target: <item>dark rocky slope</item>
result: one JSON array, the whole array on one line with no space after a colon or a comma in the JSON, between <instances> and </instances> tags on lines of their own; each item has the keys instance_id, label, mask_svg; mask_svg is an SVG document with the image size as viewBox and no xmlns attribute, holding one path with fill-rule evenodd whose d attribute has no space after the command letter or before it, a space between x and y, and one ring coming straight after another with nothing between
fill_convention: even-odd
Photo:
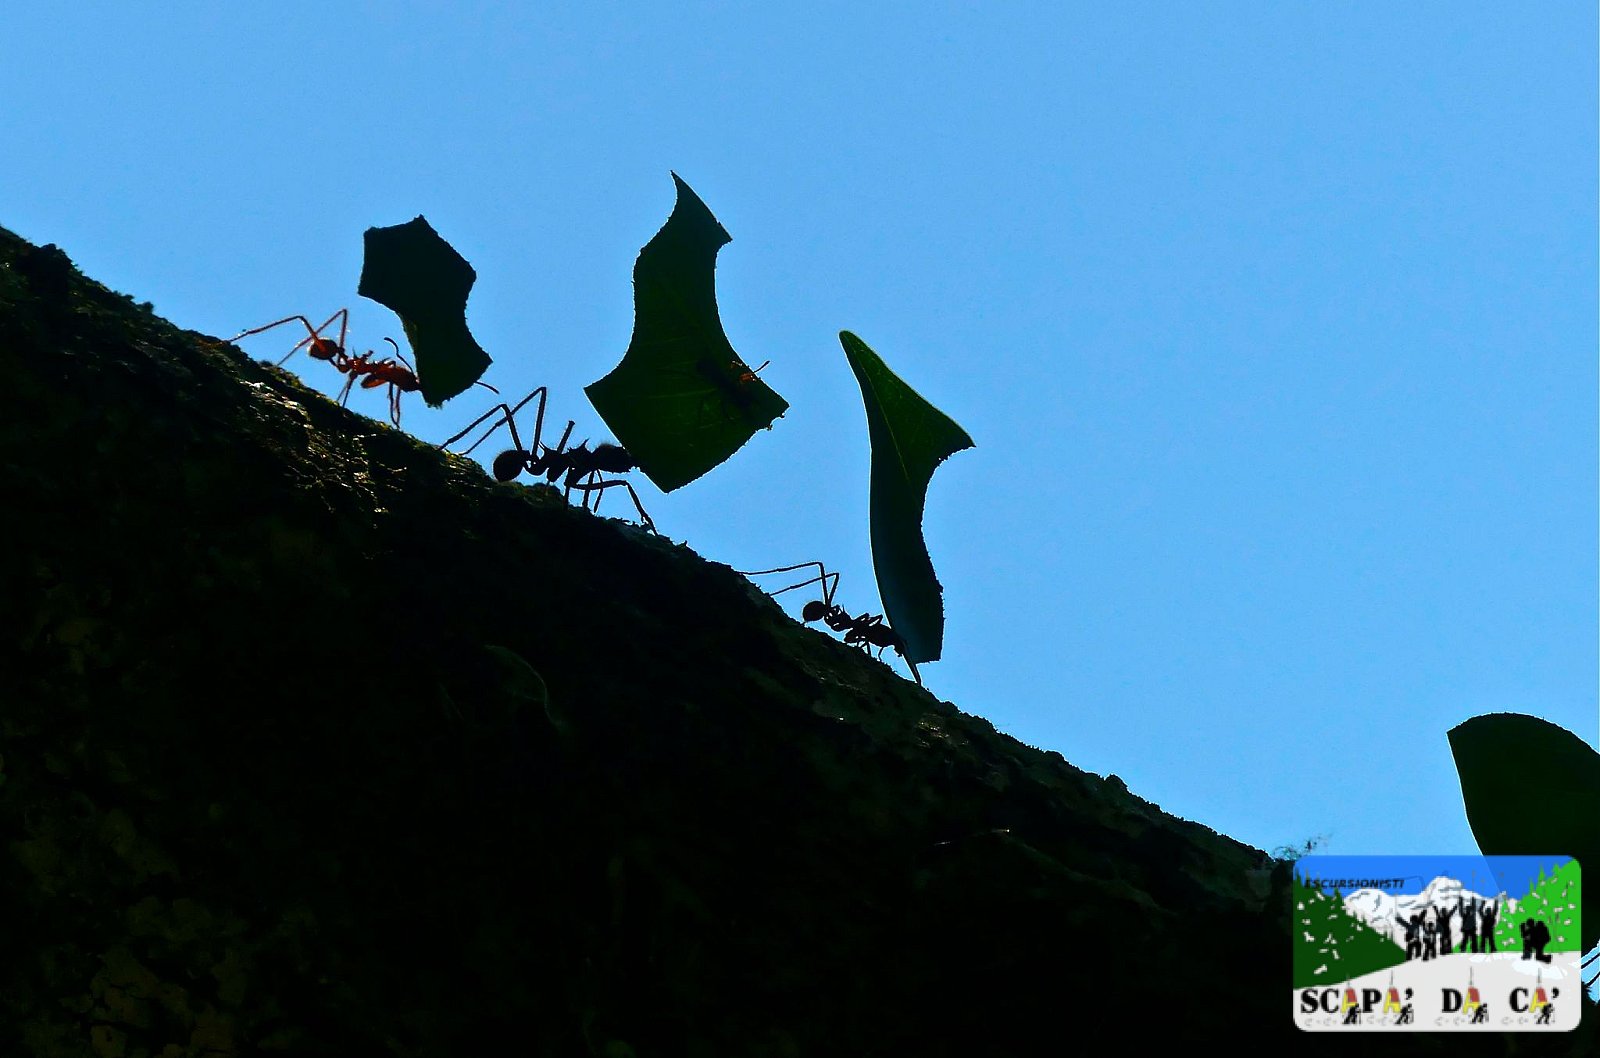
<instances>
[{"instance_id":1,"label":"dark rocky slope","mask_svg":"<svg viewBox=\"0 0 1600 1058\"><path fill-rule=\"evenodd\" d=\"M63 255L0 231L0 367L8 398L1 427L0 874L0 1055L859 1056L1072 1054L1102 1035L1293 1044L1330 1055L1352 1045L1296 1034L1287 1016L1287 905L1258 886L1263 855L1001 734L821 633L800 627L728 569L622 522L596 518L542 489L494 485L478 467L334 405L285 374L174 326L79 275ZM1440 1053L1451 1037L1384 1041L1394 1053ZM1563 1053L1578 1040L1524 1042L1520 1054ZM1449 1045L1454 1053L1503 1053L1497 1039Z\"/></svg>"}]
</instances>

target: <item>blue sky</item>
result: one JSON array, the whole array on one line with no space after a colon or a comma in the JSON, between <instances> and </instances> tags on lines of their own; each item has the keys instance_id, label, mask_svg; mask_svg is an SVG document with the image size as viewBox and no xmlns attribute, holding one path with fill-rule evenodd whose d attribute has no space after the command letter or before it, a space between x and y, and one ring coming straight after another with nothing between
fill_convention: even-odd
<instances>
[{"instance_id":1,"label":"blue sky","mask_svg":"<svg viewBox=\"0 0 1600 1058\"><path fill-rule=\"evenodd\" d=\"M401 334L391 313L355 296L364 229L424 215L478 270L467 318L495 362L486 377L511 398L548 384L553 421L578 420L575 438L607 436L581 390L618 362L632 332L631 265L673 205L671 169L685 177L734 237L718 258L720 312L734 346L793 407L711 475L667 496L639 479L643 503L666 534L741 570L819 559L843 573L838 602L879 612L867 534L868 441L859 392L835 336L849 328L976 440L933 478L925 534L947 598L945 658L922 669L933 692L1178 814L1264 849L1323 835L1328 854L1475 854L1444 732L1483 711L1531 712L1597 740L1596 14L1591 4L1542 4L1536 13L1458 1L1400 4L533 4L13 5L0 44L0 226L64 247L86 272L184 326L223 337L297 311L319 319L348 304L359 349ZM439 442L488 406L471 392L435 411L407 397L404 428ZM300 356L290 366L330 394L340 378ZM283 331L245 345L275 361L295 339ZM382 419L382 395L356 393L351 408Z\"/></svg>"}]
</instances>

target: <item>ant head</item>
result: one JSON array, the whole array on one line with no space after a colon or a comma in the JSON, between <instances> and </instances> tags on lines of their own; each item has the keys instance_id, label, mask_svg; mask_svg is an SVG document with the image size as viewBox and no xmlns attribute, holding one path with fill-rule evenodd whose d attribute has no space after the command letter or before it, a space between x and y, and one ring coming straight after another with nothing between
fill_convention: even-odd
<instances>
[{"instance_id":1,"label":"ant head","mask_svg":"<svg viewBox=\"0 0 1600 1058\"><path fill-rule=\"evenodd\" d=\"M593 462L596 469L613 473L624 473L635 468L637 464L626 450L620 445L609 443L601 443L592 450Z\"/></svg>"},{"instance_id":2,"label":"ant head","mask_svg":"<svg viewBox=\"0 0 1600 1058\"><path fill-rule=\"evenodd\" d=\"M526 467L527 453L513 449L501 453L494 460L492 466L492 474L498 482L508 482L514 480Z\"/></svg>"},{"instance_id":3,"label":"ant head","mask_svg":"<svg viewBox=\"0 0 1600 1058\"><path fill-rule=\"evenodd\" d=\"M383 340L392 346L396 359L388 364L392 369L386 373L385 380L401 392L415 392L420 390L420 382L408 360L403 355L394 339L386 336Z\"/></svg>"},{"instance_id":4,"label":"ant head","mask_svg":"<svg viewBox=\"0 0 1600 1058\"><path fill-rule=\"evenodd\" d=\"M805 604L802 611L802 617L805 622L809 623L821 620L828 611L827 604L814 600Z\"/></svg>"}]
</instances>

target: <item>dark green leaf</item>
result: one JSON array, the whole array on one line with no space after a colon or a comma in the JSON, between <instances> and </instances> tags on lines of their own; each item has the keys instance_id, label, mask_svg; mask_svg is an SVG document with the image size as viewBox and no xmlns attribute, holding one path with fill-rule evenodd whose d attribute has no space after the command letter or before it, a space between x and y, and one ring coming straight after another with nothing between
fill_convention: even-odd
<instances>
[{"instance_id":1,"label":"dark green leaf","mask_svg":"<svg viewBox=\"0 0 1600 1058\"><path fill-rule=\"evenodd\" d=\"M477 275L471 266L420 215L410 222L395 226L369 228L364 235L364 263L357 293L387 306L399 316L412 349L422 395L427 403L434 407L466 390L482 376L492 360L470 334L465 319L466 300Z\"/></svg>"},{"instance_id":2,"label":"dark green leaf","mask_svg":"<svg viewBox=\"0 0 1600 1058\"><path fill-rule=\"evenodd\" d=\"M568 727L567 721L552 708L547 686L541 674L517 653L502 646L485 644L484 648L499 664L502 678L501 689L514 702L523 701L538 702L551 725L559 732L565 732Z\"/></svg>"},{"instance_id":3,"label":"dark green leaf","mask_svg":"<svg viewBox=\"0 0 1600 1058\"><path fill-rule=\"evenodd\" d=\"M714 273L716 254L731 238L694 192L674 173L677 201L664 227L643 247L634 268L635 320L632 340L619 366L585 390L593 406L646 475L664 492L679 488L725 461L762 428L768 428L789 404L756 376L732 348L722 328L715 300Z\"/></svg>"},{"instance_id":4,"label":"dark green leaf","mask_svg":"<svg viewBox=\"0 0 1600 1058\"><path fill-rule=\"evenodd\" d=\"M953 453L975 445L959 425L930 404L887 368L880 357L851 332L840 333L841 344L861 387L868 421L871 450L870 501L871 546L881 599L889 625L905 641L908 662L936 661L941 657L944 617L941 588L934 573L921 529L928 485L935 468Z\"/></svg>"},{"instance_id":5,"label":"dark green leaf","mask_svg":"<svg viewBox=\"0 0 1600 1058\"><path fill-rule=\"evenodd\" d=\"M1467 817L1481 852L1486 855L1564 855L1576 858L1586 876L1600 872L1600 753L1565 728L1528 714L1498 713L1473 717L1447 732L1460 779ZM1584 951L1600 941L1600 889L1587 877L1580 922Z\"/></svg>"}]
</instances>

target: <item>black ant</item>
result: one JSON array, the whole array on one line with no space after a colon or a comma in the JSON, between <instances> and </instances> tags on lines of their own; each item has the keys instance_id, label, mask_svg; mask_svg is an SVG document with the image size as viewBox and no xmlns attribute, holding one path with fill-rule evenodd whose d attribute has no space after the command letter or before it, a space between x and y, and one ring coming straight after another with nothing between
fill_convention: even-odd
<instances>
[{"instance_id":1,"label":"black ant","mask_svg":"<svg viewBox=\"0 0 1600 1058\"><path fill-rule=\"evenodd\" d=\"M884 650L891 647L905 660L917 683L921 687L920 675L915 664L907 657L904 640L886 623L884 616L863 614L854 617L833 602L840 575L836 572L830 574L820 562L807 562L794 565L750 572L738 571L743 576L753 577L816 567L820 575L765 594L774 597L785 592L818 583L822 584L823 600L811 600L802 608L802 619L807 623L821 621L834 631L842 633L845 644L859 647L868 654L876 646L880 659Z\"/></svg>"},{"instance_id":2,"label":"black ant","mask_svg":"<svg viewBox=\"0 0 1600 1058\"><path fill-rule=\"evenodd\" d=\"M534 477L543 476L552 484L564 474L565 499L575 488L584 494L584 508L590 510L589 499L593 496L593 510L596 514L604 489L620 486L626 489L634 502L644 528L651 532L657 531L630 483L622 480L599 480L601 473L620 474L636 469L637 463L623 447L606 442L590 449L586 440L570 450L566 446L575 423L569 420L557 446L553 448L541 443L543 418L546 410L547 387L540 386L513 407L502 403L493 407L438 447L447 448L499 411L504 413L480 438L459 454L467 455L503 425L509 426L514 447L499 454L492 462L492 475L497 481L508 482L525 472ZM513 416L535 397L539 398L532 445L524 448Z\"/></svg>"}]
</instances>

